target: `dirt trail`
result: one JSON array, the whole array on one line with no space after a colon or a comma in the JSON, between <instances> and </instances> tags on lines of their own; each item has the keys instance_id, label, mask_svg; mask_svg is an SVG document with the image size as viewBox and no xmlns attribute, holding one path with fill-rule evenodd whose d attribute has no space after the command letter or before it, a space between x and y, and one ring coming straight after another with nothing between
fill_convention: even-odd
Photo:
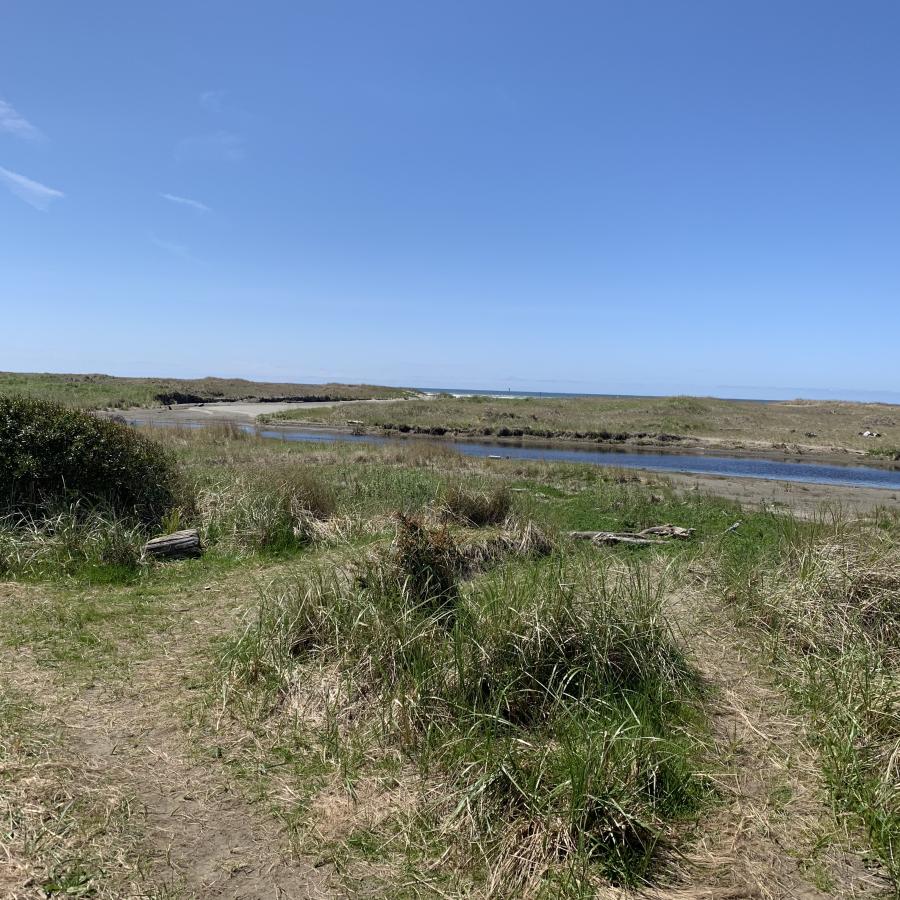
<instances>
[{"instance_id":1,"label":"dirt trail","mask_svg":"<svg viewBox=\"0 0 900 900\"><path fill-rule=\"evenodd\" d=\"M199 663L198 647L218 624L209 621L216 613L207 592L202 625L186 612L184 624L161 637L150 657L138 663L127 682L96 680L92 686L81 690L68 679L57 678L28 651L4 651L0 658L6 677L40 703L44 710L62 724L67 754L78 761L78 765L126 799L132 809L131 825L137 827L141 854L146 859L144 883L124 894L121 887L113 896L184 898L315 898L332 896L325 883L326 873L305 860L292 858L279 831L263 810L249 802L215 760L212 746L208 761L198 759L186 733L183 710L191 701L189 686ZM16 602L29 602L28 594L40 589L16 587ZM44 896L24 890L20 897Z\"/></svg>"},{"instance_id":2,"label":"dirt trail","mask_svg":"<svg viewBox=\"0 0 900 900\"><path fill-rule=\"evenodd\" d=\"M713 739L724 766L713 778L725 801L702 821L694 845L684 859L691 887L656 895L660 897L779 900L814 900L838 896L844 898L883 898L891 895L888 881L878 870L867 867L834 822L815 752L804 739L805 722L790 713L787 699L760 668L759 650L735 625L708 587L702 584L670 597L670 609L693 653L696 664L713 690Z\"/></svg>"}]
</instances>

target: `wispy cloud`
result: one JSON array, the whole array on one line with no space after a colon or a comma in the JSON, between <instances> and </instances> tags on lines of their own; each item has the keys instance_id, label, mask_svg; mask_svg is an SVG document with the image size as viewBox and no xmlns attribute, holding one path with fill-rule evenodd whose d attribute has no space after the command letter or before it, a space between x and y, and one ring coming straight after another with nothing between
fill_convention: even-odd
<instances>
[{"instance_id":1,"label":"wispy cloud","mask_svg":"<svg viewBox=\"0 0 900 900\"><path fill-rule=\"evenodd\" d=\"M177 243L168 241L158 238L155 234L151 233L149 237L152 243L159 248L173 255L186 260L194 260L187 246Z\"/></svg>"},{"instance_id":2,"label":"wispy cloud","mask_svg":"<svg viewBox=\"0 0 900 900\"><path fill-rule=\"evenodd\" d=\"M225 95L225 91L219 90L211 90L202 92L199 96L199 101L202 106L209 111L218 113L222 111Z\"/></svg>"},{"instance_id":3,"label":"wispy cloud","mask_svg":"<svg viewBox=\"0 0 900 900\"><path fill-rule=\"evenodd\" d=\"M14 107L0 98L0 132L5 132L20 138L30 140L40 140L44 137L41 131L16 111Z\"/></svg>"},{"instance_id":4,"label":"wispy cloud","mask_svg":"<svg viewBox=\"0 0 900 900\"><path fill-rule=\"evenodd\" d=\"M165 199L173 203L187 207L201 213L211 212L210 207L199 201L167 193L164 193L160 195Z\"/></svg>"},{"instance_id":5,"label":"wispy cloud","mask_svg":"<svg viewBox=\"0 0 900 900\"><path fill-rule=\"evenodd\" d=\"M224 131L219 131L214 133L190 137L182 140L176 145L175 156L178 161L216 161L237 162L244 158L244 139L239 135Z\"/></svg>"},{"instance_id":6,"label":"wispy cloud","mask_svg":"<svg viewBox=\"0 0 900 900\"><path fill-rule=\"evenodd\" d=\"M0 167L0 180L10 191L35 208L43 211L55 200L66 196L63 192L49 187L5 168Z\"/></svg>"}]
</instances>

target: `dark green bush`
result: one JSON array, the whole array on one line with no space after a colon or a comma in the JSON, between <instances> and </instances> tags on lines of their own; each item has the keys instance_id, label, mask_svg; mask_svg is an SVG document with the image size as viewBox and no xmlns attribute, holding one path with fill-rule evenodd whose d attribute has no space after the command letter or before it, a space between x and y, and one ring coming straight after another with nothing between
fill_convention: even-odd
<instances>
[{"instance_id":1,"label":"dark green bush","mask_svg":"<svg viewBox=\"0 0 900 900\"><path fill-rule=\"evenodd\" d=\"M57 508L75 503L82 507L101 506L148 525L158 523L169 510L186 503L186 493L172 455L159 444L126 426L46 401L10 396L0 396L0 515L24 513L31 516L43 508Z\"/></svg>"}]
</instances>

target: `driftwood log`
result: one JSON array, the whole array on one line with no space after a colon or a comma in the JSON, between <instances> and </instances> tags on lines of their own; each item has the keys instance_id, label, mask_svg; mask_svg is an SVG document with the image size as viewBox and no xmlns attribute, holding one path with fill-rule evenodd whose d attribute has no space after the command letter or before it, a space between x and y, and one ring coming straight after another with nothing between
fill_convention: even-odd
<instances>
[{"instance_id":1,"label":"driftwood log","mask_svg":"<svg viewBox=\"0 0 900 900\"><path fill-rule=\"evenodd\" d=\"M570 537L576 540L586 540L596 544L658 545L667 543L666 538L673 537L680 539L688 539L693 535L694 529L668 524L648 527L638 532L577 531L570 532Z\"/></svg>"},{"instance_id":2,"label":"driftwood log","mask_svg":"<svg viewBox=\"0 0 900 900\"><path fill-rule=\"evenodd\" d=\"M597 544L613 544L658 545L667 543L664 539L644 537L634 533L625 532L583 531L570 532L570 537L577 540L585 540Z\"/></svg>"},{"instance_id":3,"label":"driftwood log","mask_svg":"<svg viewBox=\"0 0 900 900\"><path fill-rule=\"evenodd\" d=\"M203 554L198 531L194 529L180 531L154 538L147 542L144 547L144 553L150 556L166 558L189 557L199 556Z\"/></svg>"}]
</instances>

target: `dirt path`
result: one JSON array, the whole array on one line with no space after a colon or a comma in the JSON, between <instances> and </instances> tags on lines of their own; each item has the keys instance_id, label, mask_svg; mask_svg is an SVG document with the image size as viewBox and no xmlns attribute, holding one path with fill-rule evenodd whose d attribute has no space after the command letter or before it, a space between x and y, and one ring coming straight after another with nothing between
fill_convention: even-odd
<instances>
[{"instance_id":1,"label":"dirt path","mask_svg":"<svg viewBox=\"0 0 900 900\"><path fill-rule=\"evenodd\" d=\"M804 738L805 723L790 712L786 698L760 666L759 650L748 635L742 633L708 587L701 582L670 598L670 609L693 653L696 664L713 690L713 735L716 753L724 762L713 778L725 801L703 820L694 845L685 858L685 876L692 884L681 892L665 892L666 897L780 900L819 900L823 898L883 898L891 895L889 883L876 868L868 868L860 854L851 849L852 841L839 831L828 801L816 755Z\"/></svg>"},{"instance_id":2,"label":"dirt path","mask_svg":"<svg viewBox=\"0 0 900 900\"><path fill-rule=\"evenodd\" d=\"M305 860L292 858L275 826L265 812L248 801L216 760L211 746L208 759L200 759L186 732L184 711L191 702L190 685L197 675L199 648L222 623L213 621L218 611L208 602L202 610L204 622L189 615L199 610L186 609L182 627L172 628L157 644L152 654L133 668L127 681L97 679L84 690L41 664L30 650L4 651L0 660L7 678L36 701L62 727L62 746L74 778L93 784L99 779L110 793L120 796L130 809L130 827L137 832L135 848L118 849L143 857L137 885L115 888L110 896L185 898L304 898L329 896L324 873ZM15 587L16 603L39 602L38 588ZM16 897L44 897L24 883ZM27 861L20 861L19 872L28 870Z\"/></svg>"}]
</instances>

